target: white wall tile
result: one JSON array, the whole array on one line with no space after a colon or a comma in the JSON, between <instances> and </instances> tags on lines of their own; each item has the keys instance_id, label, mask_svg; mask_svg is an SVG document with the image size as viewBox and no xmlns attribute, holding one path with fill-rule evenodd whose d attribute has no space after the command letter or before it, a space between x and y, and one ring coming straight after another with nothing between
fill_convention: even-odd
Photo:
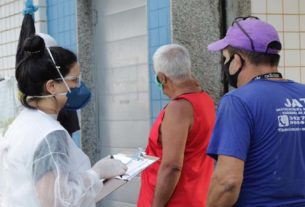
<instances>
[{"instance_id":1,"label":"white wall tile","mask_svg":"<svg viewBox=\"0 0 305 207\"><path fill-rule=\"evenodd\" d=\"M3 60L3 65L4 69L8 67L8 62L6 57L4 57Z\"/></svg>"},{"instance_id":2,"label":"white wall tile","mask_svg":"<svg viewBox=\"0 0 305 207\"><path fill-rule=\"evenodd\" d=\"M304 49L300 51L301 59L301 66L304 67L305 67L305 49Z\"/></svg>"},{"instance_id":3,"label":"white wall tile","mask_svg":"<svg viewBox=\"0 0 305 207\"><path fill-rule=\"evenodd\" d=\"M280 50L279 56L280 54L280 58L279 65L280 67L284 66L284 61L285 59L283 49L281 52Z\"/></svg>"},{"instance_id":4,"label":"white wall tile","mask_svg":"<svg viewBox=\"0 0 305 207\"><path fill-rule=\"evenodd\" d=\"M8 16L6 6L2 6L2 10L0 14L0 17L3 18L3 17Z\"/></svg>"},{"instance_id":5,"label":"white wall tile","mask_svg":"<svg viewBox=\"0 0 305 207\"><path fill-rule=\"evenodd\" d=\"M301 31L305 32L305 15L300 15L300 31Z\"/></svg>"},{"instance_id":6,"label":"white wall tile","mask_svg":"<svg viewBox=\"0 0 305 207\"><path fill-rule=\"evenodd\" d=\"M2 57L6 57L7 55L5 49L6 49L6 45L1 45L0 50L1 48L2 53L1 51L2 55Z\"/></svg>"},{"instance_id":7,"label":"white wall tile","mask_svg":"<svg viewBox=\"0 0 305 207\"><path fill-rule=\"evenodd\" d=\"M299 29L299 16L297 15L284 15L284 30L287 31L299 31L300 27Z\"/></svg>"},{"instance_id":8,"label":"white wall tile","mask_svg":"<svg viewBox=\"0 0 305 207\"><path fill-rule=\"evenodd\" d=\"M303 0L299 0L299 9L300 13L305 14L305 1Z\"/></svg>"},{"instance_id":9,"label":"white wall tile","mask_svg":"<svg viewBox=\"0 0 305 207\"><path fill-rule=\"evenodd\" d=\"M279 72L282 73L283 76L285 73L284 67L279 66L278 69Z\"/></svg>"},{"instance_id":10,"label":"white wall tile","mask_svg":"<svg viewBox=\"0 0 305 207\"><path fill-rule=\"evenodd\" d=\"M15 8L16 8L15 3L14 3L10 5L9 8L9 15L13 15L17 12Z\"/></svg>"},{"instance_id":11,"label":"white wall tile","mask_svg":"<svg viewBox=\"0 0 305 207\"><path fill-rule=\"evenodd\" d=\"M300 37L301 42L300 45L301 49L305 49L305 33L301 33L300 36L301 34L301 39Z\"/></svg>"},{"instance_id":12,"label":"white wall tile","mask_svg":"<svg viewBox=\"0 0 305 207\"><path fill-rule=\"evenodd\" d=\"M36 32L45 33L47 33L47 23L45 22L37 22L39 23L35 23L35 26Z\"/></svg>"},{"instance_id":13,"label":"white wall tile","mask_svg":"<svg viewBox=\"0 0 305 207\"><path fill-rule=\"evenodd\" d=\"M19 0L16 8L17 11L22 11L24 7L24 2L20 1Z\"/></svg>"},{"instance_id":14,"label":"white wall tile","mask_svg":"<svg viewBox=\"0 0 305 207\"><path fill-rule=\"evenodd\" d=\"M296 33L286 33L285 36L285 49L299 49L300 47L300 34L295 32Z\"/></svg>"},{"instance_id":15,"label":"white wall tile","mask_svg":"<svg viewBox=\"0 0 305 207\"><path fill-rule=\"evenodd\" d=\"M14 68L15 64L15 55L14 54L10 56L9 59L9 66L10 68Z\"/></svg>"},{"instance_id":16,"label":"white wall tile","mask_svg":"<svg viewBox=\"0 0 305 207\"><path fill-rule=\"evenodd\" d=\"M263 14L257 14L254 16L257 16L260 20L265 21L267 21L267 15Z\"/></svg>"},{"instance_id":17,"label":"white wall tile","mask_svg":"<svg viewBox=\"0 0 305 207\"><path fill-rule=\"evenodd\" d=\"M35 0L33 1L35 5L39 5L41 7L46 7L47 5L46 4L46 0Z\"/></svg>"},{"instance_id":18,"label":"white wall tile","mask_svg":"<svg viewBox=\"0 0 305 207\"><path fill-rule=\"evenodd\" d=\"M283 19L282 15L268 15L267 18L268 23L269 23L274 26L277 31L283 31L284 27L283 29Z\"/></svg>"},{"instance_id":19,"label":"white wall tile","mask_svg":"<svg viewBox=\"0 0 305 207\"><path fill-rule=\"evenodd\" d=\"M266 0L251 0L251 7L252 13L266 13L267 9L266 11Z\"/></svg>"},{"instance_id":20,"label":"white wall tile","mask_svg":"<svg viewBox=\"0 0 305 207\"><path fill-rule=\"evenodd\" d=\"M305 84L305 67L301 67L300 71L301 69L301 83Z\"/></svg>"},{"instance_id":21,"label":"white wall tile","mask_svg":"<svg viewBox=\"0 0 305 207\"><path fill-rule=\"evenodd\" d=\"M3 18L4 14L4 7L2 6L0 6L0 18Z\"/></svg>"},{"instance_id":22,"label":"white wall tile","mask_svg":"<svg viewBox=\"0 0 305 207\"><path fill-rule=\"evenodd\" d=\"M284 41L284 36L283 32L278 32L279 38L282 45L283 47Z\"/></svg>"},{"instance_id":23,"label":"white wall tile","mask_svg":"<svg viewBox=\"0 0 305 207\"><path fill-rule=\"evenodd\" d=\"M46 8L42 7L38 9L39 12L36 12L35 15L35 21L47 21L47 15Z\"/></svg>"},{"instance_id":24,"label":"white wall tile","mask_svg":"<svg viewBox=\"0 0 305 207\"><path fill-rule=\"evenodd\" d=\"M2 30L3 32L4 23L3 19L0 19L0 35Z\"/></svg>"},{"instance_id":25,"label":"white wall tile","mask_svg":"<svg viewBox=\"0 0 305 207\"><path fill-rule=\"evenodd\" d=\"M282 1L286 1L284 0L267 0L267 13L282 13Z\"/></svg>"},{"instance_id":26,"label":"white wall tile","mask_svg":"<svg viewBox=\"0 0 305 207\"><path fill-rule=\"evenodd\" d=\"M299 67L286 67L285 70L285 78L296 81L296 82L300 82L301 80L301 72Z\"/></svg>"},{"instance_id":27,"label":"white wall tile","mask_svg":"<svg viewBox=\"0 0 305 207\"><path fill-rule=\"evenodd\" d=\"M293 66L300 66L300 51L298 50L285 50L285 65L286 67Z\"/></svg>"},{"instance_id":28,"label":"white wall tile","mask_svg":"<svg viewBox=\"0 0 305 207\"><path fill-rule=\"evenodd\" d=\"M4 69L3 63L4 65L3 61L3 58L0 58L0 71Z\"/></svg>"},{"instance_id":29,"label":"white wall tile","mask_svg":"<svg viewBox=\"0 0 305 207\"><path fill-rule=\"evenodd\" d=\"M299 0L283 0L284 6L284 11L285 15L286 13L291 14L298 14L299 12Z\"/></svg>"}]
</instances>

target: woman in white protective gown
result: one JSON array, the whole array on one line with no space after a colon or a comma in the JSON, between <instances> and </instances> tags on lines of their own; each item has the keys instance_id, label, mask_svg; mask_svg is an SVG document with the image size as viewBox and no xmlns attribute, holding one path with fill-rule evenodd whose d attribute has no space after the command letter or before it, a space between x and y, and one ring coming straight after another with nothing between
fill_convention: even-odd
<instances>
[{"instance_id":1,"label":"woman in white protective gown","mask_svg":"<svg viewBox=\"0 0 305 207\"><path fill-rule=\"evenodd\" d=\"M98 161L92 168L88 158L73 142L69 134L59 123L56 119L58 112L64 107L71 110L76 110L84 107L89 100L91 95L84 83L80 81L80 68L75 55L70 51L60 47L46 47L43 39L35 34L34 22L30 12L25 14L20 35L16 59L16 77L19 89L22 94L20 98L23 108L20 113L8 129L3 139L0 140L0 207L91 207L96 206L96 197L103 185L100 179L105 179L124 174L128 168L118 160L108 158Z\"/></svg>"}]
</instances>

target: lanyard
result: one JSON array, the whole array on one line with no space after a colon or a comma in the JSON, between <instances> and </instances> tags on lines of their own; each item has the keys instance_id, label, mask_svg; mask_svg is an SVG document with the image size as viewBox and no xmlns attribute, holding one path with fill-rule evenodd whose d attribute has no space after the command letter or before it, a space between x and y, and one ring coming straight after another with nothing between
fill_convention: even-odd
<instances>
[{"instance_id":1,"label":"lanyard","mask_svg":"<svg viewBox=\"0 0 305 207\"><path fill-rule=\"evenodd\" d=\"M253 80L267 79L274 78L282 78L282 74L278 72L270 72L272 73L268 73L260 75L259 75L253 78Z\"/></svg>"}]
</instances>

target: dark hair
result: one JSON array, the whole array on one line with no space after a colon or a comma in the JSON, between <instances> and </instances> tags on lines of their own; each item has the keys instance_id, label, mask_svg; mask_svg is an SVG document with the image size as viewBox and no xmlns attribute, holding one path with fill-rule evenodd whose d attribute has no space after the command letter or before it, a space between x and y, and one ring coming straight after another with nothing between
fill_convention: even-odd
<instances>
[{"instance_id":1,"label":"dark hair","mask_svg":"<svg viewBox=\"0 0 305 207\"><path fill-rule=\"evenodd\" d=\"M15 74L19 89L22 94L20 98L21 102L25 107L32 108L27 101L28 96L38 96L47 94L45 87L45 83L49 80L60 78L60 76L45 46L44 40L39 36L35 35L35 27L33 31L33 26L34 22L31 15L25 15L23 21L17 50L16 61L16 69ZM51 47L50 50L55 61L57 66L61 66L59 69L63 76L68 74L72 66L77 62L77 58L75 54L68 50L61 47Z\"/></svg>"},{"instance_id":2,"label":"dark hair","mask_svg":"<svg viewBox=\"0 0 305 207\"><path fill-rule=\"evenodd\" d=\"M227 48L230 55L236 54L236 53L244 55L251 63L258 66L259 65L278 66L280 58L280 55L276 54L271 54L258 52L254 52L241 49L230 46L227 47Z\"/></svg>"}]
</instances>

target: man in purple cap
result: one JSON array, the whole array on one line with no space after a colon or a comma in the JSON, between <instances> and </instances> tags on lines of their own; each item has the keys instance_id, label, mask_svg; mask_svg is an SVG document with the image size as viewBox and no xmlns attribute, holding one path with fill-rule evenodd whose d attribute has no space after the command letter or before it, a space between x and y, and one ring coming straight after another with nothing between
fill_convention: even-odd
<instances>
[{"instance_id":1,"label":"man in purple cap","mask_svg":"<svg viewBox=\"0 0 305 207\"><path fill-rule=\"evenodd\" d=\"M221 51L224 58L224 69L230 84L237 89L226 94L222 99L218 108L216 123L207 153L217 161L216 167L212 177L208 196L207 207L248 206L305 206L305 86L290 80L283 79L277 68L280 57L278 53L282 47L277 33L273 26L254 17L245 18L237 18L227 32L224 38L209 45L208 49L212 51Z\"/></svg>"}]
</instances>

